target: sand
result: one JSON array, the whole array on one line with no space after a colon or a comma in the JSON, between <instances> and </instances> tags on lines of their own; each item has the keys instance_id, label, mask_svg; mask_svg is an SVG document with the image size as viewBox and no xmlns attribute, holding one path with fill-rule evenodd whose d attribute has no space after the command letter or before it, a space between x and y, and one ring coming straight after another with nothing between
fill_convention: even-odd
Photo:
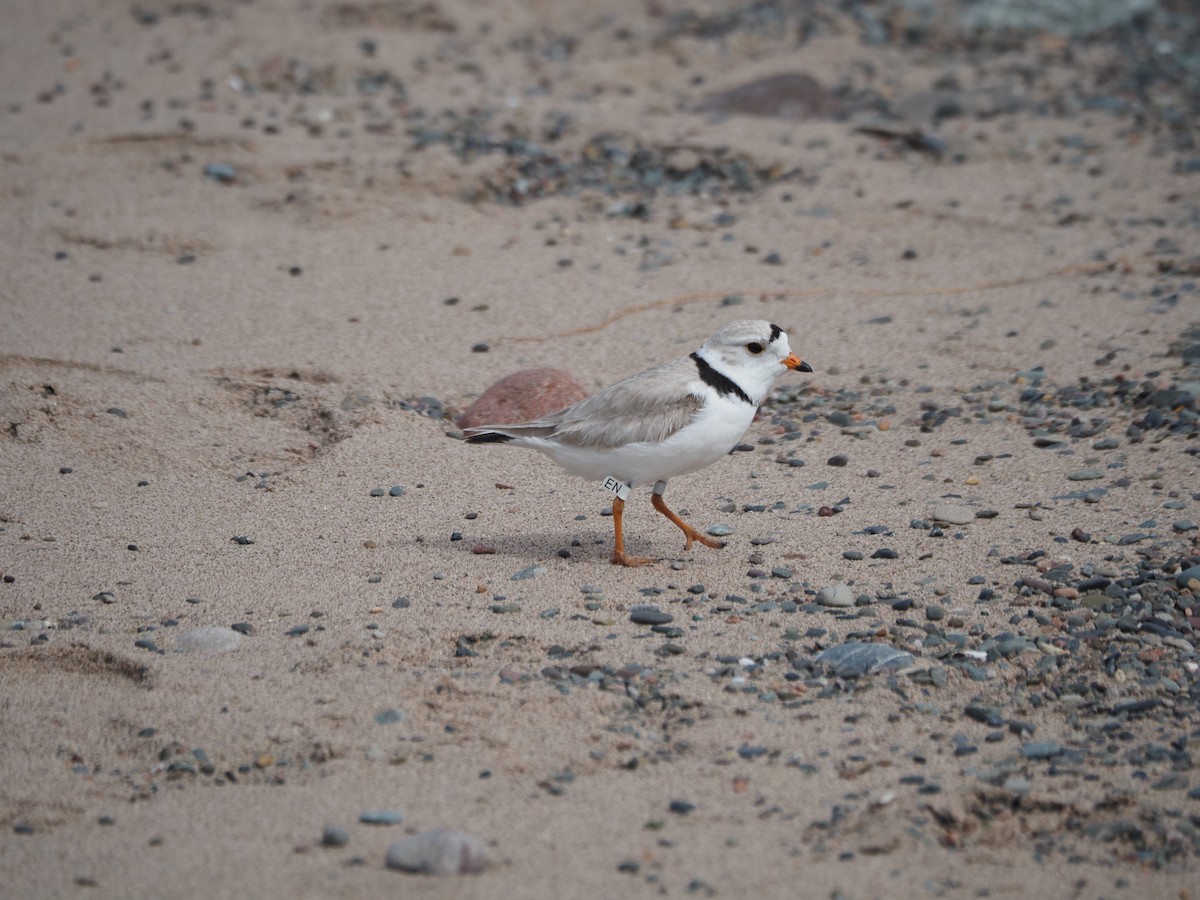
<instances>
[{"instance_id":1,"label":"sand","mask_svg":"<svg viewBox=\"0 0 1200 900\"><path fill-rule=\"evenodd\" d=\"M1190 590L1179 587L1162 619L1181 639L1131 631L1140 677L1105 669L1068 617L1082 608L1016 582L1040 570L1011 560L1041 550L1049 562L1126 576L1148 555L1175 571L1195 557L1198 473L1186 401L1164 406L1167 424L1126 437L1151 407L1125 402L1073 414L1053 391L1082 383L1195 383L1176 345L1200 317L1194 289L1197 181L1177 129L1081 104L1119 50L1039 34L966 65L961 47L866 41L850 13L817 7L804 42L795 19L720 28L719 8L627 3L70 3L8 4L0 53L0 619L0 677L0 895L22 897L1061 896L1191 896L1195 893L1197 683ZM671 484L667 499L699 527L729 525L728 547L682 552L679 534L637 493L625 513L629 551L664 558L649 570L613 567L605 495L534 454L457 442L453 417L498 378L527 367L561 367L589 390L692 349L727 320L776 321L815 373L786 373L740 453ZM715 92L788 70L809 73L837 97L839 113L813 118L718 116L697 110ZM606 133L621 147L649 147L704 190L610 192L576 165L587 142ZM481 840L491 863L480 875L414 876L384 867L393 840L441 827ZM912 649L916 670L847 680L795 663L854 637ZM1008 660L948 654L926 632L967 634L967 650L1008 629L1041 646ZM557 191L545 168L520 183L518 137L574 162ZM1045 410L1065 416L1060 446L1037 447L1024 389L1046 387ZM950 70L966 114L937 123L918 114ZM184 632L238 625L235 649L174 653ZM945 500L996 514L958 526L909 528ZM811 608L815 591L843 581L866 600L848 611ZM666 637L628 620L637 604L656 603L683 633ZM703 172L736 158L757 170L744 193ZM1066 432L1072 418L1105 419L1115 450ZM964 714L978 700L1030 728L989 725ZM940 155L860 126L935 136ZM401 825L359 824L363 811L402 810ZM1119 714L1117 703L1150 698L1153 715ZM1020 756L1034 740L1060 749L1048 760ZM349 832L345 847L321 846L327 824ZM1059 497L1101 485L1099 502ZM1064 675L1032 679L1045 657Z\"/></svg>"}]
</instances>

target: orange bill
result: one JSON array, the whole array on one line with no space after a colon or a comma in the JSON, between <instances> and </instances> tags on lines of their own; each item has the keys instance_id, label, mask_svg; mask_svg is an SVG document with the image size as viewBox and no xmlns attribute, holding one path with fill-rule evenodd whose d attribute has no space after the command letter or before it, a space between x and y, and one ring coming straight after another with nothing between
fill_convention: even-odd
<instances>
[{"instance_id":1,"label":"orange bill","mask_svg":"<svg viewBox=\"0 0 1200 900\"><path fill-rule=\"evenodd\" d=\"M786 358L782 360L782 364L789 369L807 373L811 373L813 371L811 367L808 363L804 362L794 353L790 353Z\"/></svg>"}]
</instances>

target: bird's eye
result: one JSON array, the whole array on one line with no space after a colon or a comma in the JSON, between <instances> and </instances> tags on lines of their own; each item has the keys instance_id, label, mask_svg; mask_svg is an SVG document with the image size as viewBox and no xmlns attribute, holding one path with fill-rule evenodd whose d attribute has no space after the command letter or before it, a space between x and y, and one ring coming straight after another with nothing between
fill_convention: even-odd
<instances>
[{"instance_id":1,"label":"bird's eye","mask_svg":"<svg viewBox=\"0 0 1200 900\"><path fill-rule=\"evenodd\" d=\"M746 348L751 355L760 355L764 350L763 344L756 342L751 342L746 345Z\"/></svg>"}]
</instances>

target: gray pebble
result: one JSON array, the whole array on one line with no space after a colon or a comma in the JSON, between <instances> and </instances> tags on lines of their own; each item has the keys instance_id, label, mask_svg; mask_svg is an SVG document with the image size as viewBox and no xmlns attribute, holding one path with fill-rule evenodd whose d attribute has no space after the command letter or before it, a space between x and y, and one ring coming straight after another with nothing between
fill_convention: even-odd
<instances>
[{"instance_id":1,"label":"gray pebble","mask_svg":"<svg viewBox=\"0 0 1200 900\"><path fill-rule=\"evenodd\" d=\"M886 644L861 642L850 642L830 647L818 654L816 661L829 666L838 677L857 677L885 669L892 670L906 668L914 663L914 657L909 653Z\"/></svg>"},{"instance_id":2,"label":"gray pebble","mask_svg":"<svg viewBox=\"0 0 1200 900\"><path fill-rule=\"evenodd\" d=\"M402 711L394 708L389 708L377 712L374 717L375 724L384 725L397 724L405 721L406 717Z\"/></svg>"},{"instance_id":3,"label":"gray pebble","mask_svg":"<svg viewBox=\"0 0 1200 900\"><path fill-rule=\"evenodd\" d=\"M651 625L659 625L668 623L673 621L673 616L660 610L656 607L648 606L640 606L634 608L631 612L630 619L634 624Z\"/></svg>"},{"instance_id":4,"label":"gray pebble","mask_svg":"<svg viewBox=\"0 0 1200 900\"><path fill-rule=\"evenodd\" d=\"M1189 519L1182 519L1174 522L1172 525L1173 531L1182 532L1196 530L1197 526L1195 522Z\"/></svg>"},{"instance_id":5,"label":"gray pebble","mask_svg":"<svg viewBox=\"0 0 1200 900\"><path fill-rule=\"evenodd\" d=\"M518 571L512 575L510 580L526 580L546 574L548 570L544 567L536 565L530 565Z\"/></svg>"},{"instance_id":6,"label":"gray pebble","mask_svg":"<svg viewBox=\"0 0 1200 900\"><path fill-rule=\"evenodd\" d=\"M181 633L176 640L175 651L182 653L205 652L225 652L235 649L239 646L242 636L239 632L232 629L218 626L204 626Z\"/></svg>"},{"instance_id":7,"label":"gray pebble","mask_svg":"<svg viewBox=\"0 0 1200 900\"><path fill-rule=\"evenodd\" d=\"M349 841L349 833L343 828L335 826L327 825L323 830L321 842L323 846L332 847L343 847L347 845Z\"/></svg>"},{"instance_id":8,"label":"gray pebble","mask_svg":"<svg viewBox=\"0 0 1200 900\"><path fill-rule=\"evenodd\" d=\"M393 825L400 824L404 819L404 814L398 810L385 810L372 810L362 812L359 817L359 821L364 824L381 825Z\"/></svg>"},{"instance_id":9,"label":"gray pebble","mask_svg":"<svg viewBox=\"0 0 1200 900\"><path fill-rule=\"evenodd\" d=\"M1100 470L1092 469L1083 469L1071 473L1066 477L1071 481L1082 481L1097 480L1103 477L1104 473Z\"/></svg>"},{"instance_id":10,"label":"gray pebble","mask_svg":"<svg viewBox=\"0 0 1200 900\"><path fill-rule=\"evenodd\" d=\"M1176 586L1180 588L1184 588L1193 580L1200 582L1200 564L1183 570L1176 574L1175 579Z\"/></svg>"},{"instance_id":11,"label":"gray pebble","mask_svg":"<svg viewBox=\"0 0 1200 900\"><path fill-rule=\"evenodd\" d=\"M404 871L440 875L454 875L481 872L488 864L485 848L478 840L460 832L443 829L438 829L402 839L393 843L387 851L386 862L388 867Z\"/></svg>"},{"instance_id":12,"label":"gray pebble","mask_svg":"<svg viewBox=\"0 0 1200 900\"><path fill-rule=\"evenodd\" d=\"M733 532L733 528L727 525L718 523L713 525L707 529L707 534L714 537L722 537L731 535Z\"/></svg>"},{"instance_id":13,"label":"gray pebble","mask_svg":"<svg viewBox=\"0 0 1200 900\"><path fill-rule=\"evenodd\" d=\"M1057 743L1048 741L1044 742L1030 742L1022 745L1020 749L1020 753L1023 758L1032 760L1049 759L1056 757L1062 754L1063 750Z\"/></svg>"}]
</instances>

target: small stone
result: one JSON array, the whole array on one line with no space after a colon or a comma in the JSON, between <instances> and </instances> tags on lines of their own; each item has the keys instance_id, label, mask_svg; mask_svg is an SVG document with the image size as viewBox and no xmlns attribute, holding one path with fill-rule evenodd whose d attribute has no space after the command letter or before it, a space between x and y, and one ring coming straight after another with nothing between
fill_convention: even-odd
<instances>
[{"instance_id":1,"label":"small stone","mask_svg":"<svg viewBox=\"0 0 1200 900\"><path fill-rule=\"evenodd\" d=\"M937 522L956 525L965 525L971 523L975 518L975 511L968 506L950 503L938 503L933 506L930 513L932 519Z\"/></svg>"},{"instance_id":2,"label":"small stone","mask_svg":"<svg viewBox=\"0 0 1200 900\"><path fill-rule=\"evenodd\" d=\"M687 801L675 799L668 804L668 810L673 813L680 815L688 815L696 809L695 804Z\"/></svg>"},{"instance_id":3,"label":"small stone","mask_svg":"<svg viewBox=\"0 0 1200 900\"><path fill-rule=\"evenodd\" d=\"M1064 752L1060 746L1054 742L1044 741L1046 742L1029 742L1022 745L1020 749L1020 753L1023 758L1033 760L1039 760L1050 759L1059 756Z\"/></svg>"},{"instance_id":4,"label":"small stone","mask_svg":"<svg viewBox=\"0 0 1200 900\"><path fill-rule=\"evenodd\" d=\"M585 398L588 392L568 373L554 368L539 368L519 371L504 378L487 389L458 420L457 424L463 428L521 422L541 417Z\"/></svg>"},{"instance_id":5,"label":"small stone","mask_svg":"<svg viewBox=\"0 0 1200 900\"><path fill-rule=\"evenodd\" d=\"M337 826L327 825L323 830L322 834L321 845L329 847L345 847L349 842L349 833L343 828Z\"/></svg>"},{"instance_id":6,"label":"small stone","mask_svg":"<svg viewBox=\"0 0 1200 900\"><path fill-rule=\"evenodd\" d=\"M723 537L731 535L733 532L733 528L725 524L718 523L713 525L707 529L707 534L714 537Z\"/></svg>"},{"instance_id":7,"label":"small stone","mask_svg":"<svg viewBox=\"0 0 1200 900\"><path fill-rule=\"evenodd\" d=\"M1066 477L1071 481L1088 481L1101 479L1104 475L1103 471L1094 469L1083 469L1071 473Z\"/></svg>"},{"instance_id":8,"label":"small stone","mask_svg":"<svg viewBox=\"0 0 1200 900\"><path fill-rule=\"evenodd\" d=\"M636 624L647 625L661 625L673 621L673 615L662 611L656 607L646 606L640 606L634 608L631 612L630 621Z\"/></svg>"},{"instance_id":9,"label":"small stone","mask_svg":"<svg viewBox=\"0 0 1200 900\"><path fill-rule=\"evenodd\" d=\"M844 454L837 454L827 459L827 465L834 467L845 467L848 463L848 457Z\"/></svg>"},{"instance_id":10,"label":"small stone","mask_svg":"<svg viewBox=\"0 0 1200 900\"><path fill-rule=\"evenodd\" d=\"M854 592L848 585L839 583L821 588L816 595L816 599L819 604L830 607L845 608L853 607L855 600Z\"/></svg>"},{"instance_id":11,"label":"small stone","mask_svg":"<svg viewBox=\"0 0 1200 900\"><path fill-rule=\"evenodd\" d=\"M460 832L443 829L438 829L402 839L393 843L387 851L386 862L388 867L404 871L438 875L453 875L478 873L488 865L485 847L478 840Z\"/></svg>"},{"instance_id":12,"label":"small stone","mask_svg":"<svg viewBox=\"0 0 1200 900\"><path fill-rule=\"evenodd\" d=\"M238 630L217 626L204 626L183 632L176 638L175 652L183 653L206 652L225 652L237 649L243 636Z\"/></svg>"},{"instance_id":13,"label":"small stone","mask_svg":"<svg viewBox=\"0 0 1200 900\"><path fill-rule=\"evenodd\" d=\"M836 676L844 678L854 678L884 670L896 670L905 668L914 664L914 657L909 653L886 644L854 641L835 645L824 650L816 656L817 661L831 668ZM934 668L930 674L943 670Z\"/></svg>"},{"instance_id":14,"label":"small stone","mask_svg":"<svg viewBox=\"0 0 1200 900\"><path fill-rule=\"evenodd\" d=\"M405 714L400 710L393 708L389 708L377 712L374 717L374 721L379 725L385 725L396 724L404 722L406 718Z\"/></svg>"},{"instance_id":15,"label":"small stone","mask_svg":"<svg viewBox=\"0 0 1200 900\"><path fill-rule=\"evenodd\" d=\"M392 497L400 497L404 495L404 488L399 485L393 485L388 491L388 495Z\"/></svg>"},{"instance_id":16,"label":"small stone","mask_svg":"<svg viewBox=\"0 0 1200 900\"><path fill-rule=\"evenodd\" d=\"M511 576L510 580L517 581L531 579L546 574L548 570L544 566L530 565L518 571Z\"/></svg>"},{"instance_id":17,"label":"small stone","mask_svg":"<svg viewBox=\"0 0 1200 900\"><path fill-rule=\"evenodd\" d=\"M381 810L374 810L362 812L359 817L359 821L364 824L379 825L393 825L400 824L404 819L404 814L398 810L385 809Z\"/></svg>"},{"instance_id":18,"label":"small stone","mask_svg":"<svg viewBox=\"0 0 1200 900\"><path fill-rule=\"evenodd\" d=\"M237 180L237 176L235 168L229 164L218 162L213 162L205 165L203 169L203 173L206 178L221 184L232 184Z\"/></svg>"}]
</instances>

